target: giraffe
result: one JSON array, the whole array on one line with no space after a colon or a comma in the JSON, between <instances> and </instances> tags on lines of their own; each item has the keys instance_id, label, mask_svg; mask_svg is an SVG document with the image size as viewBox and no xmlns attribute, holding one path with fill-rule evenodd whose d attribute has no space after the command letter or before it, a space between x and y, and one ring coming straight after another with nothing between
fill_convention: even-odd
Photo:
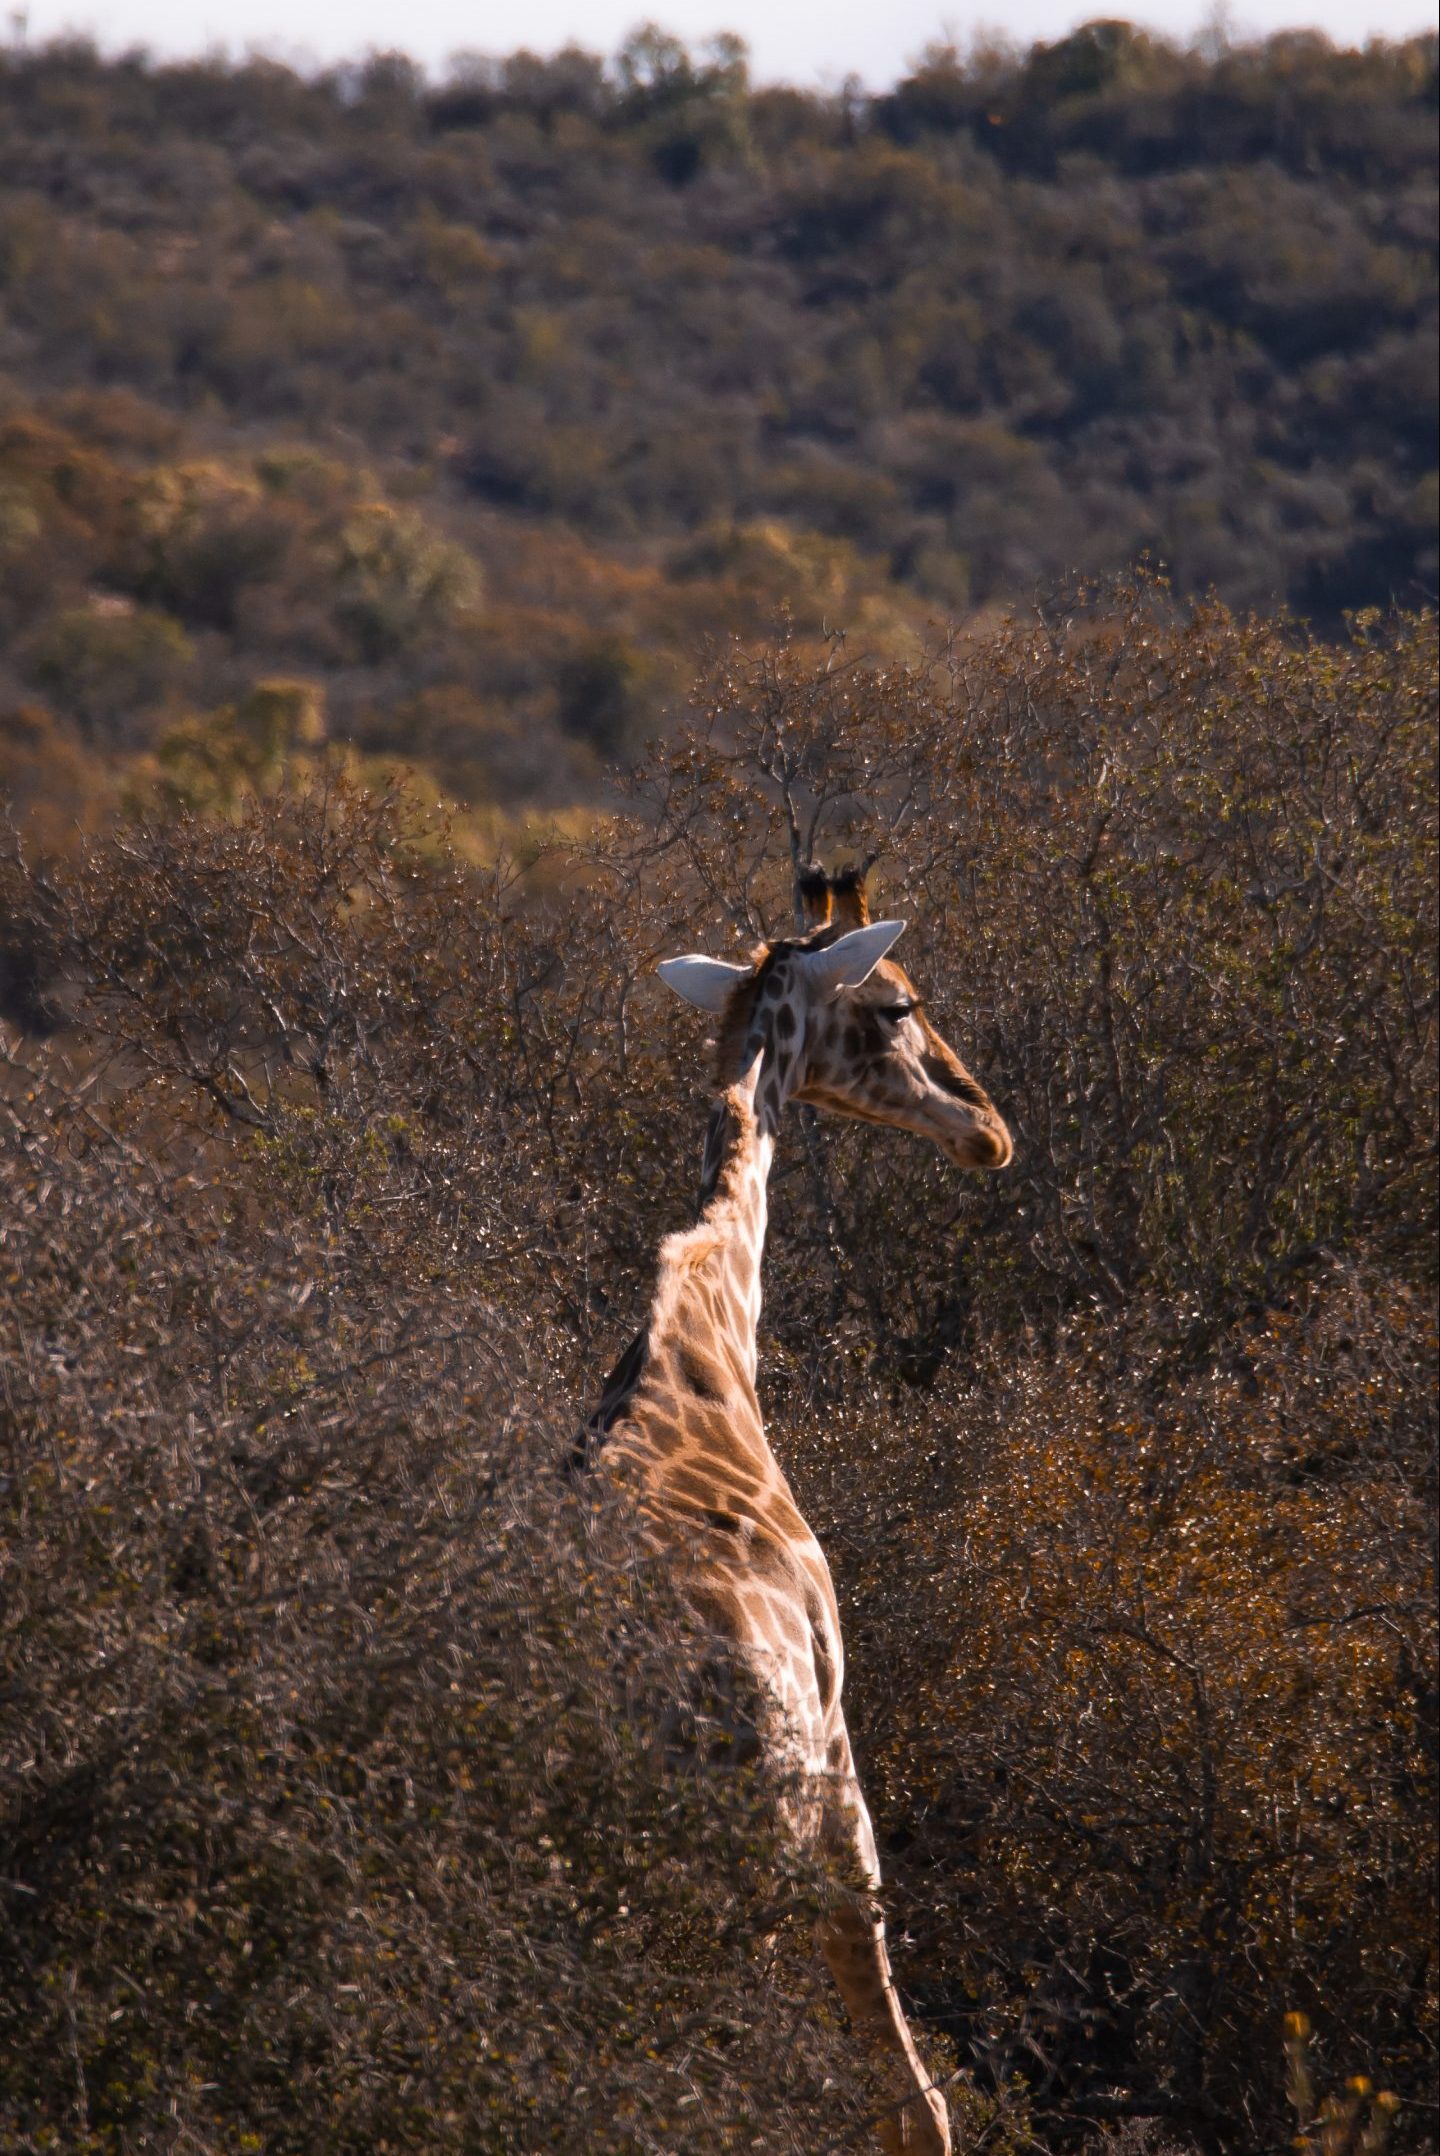
<instances>
[{"instance_id":1,"label":"giraffe","mask_svg":"<svg viewBox=\"0 0 1440 2156\"><path fill-rule=\"evenodd\" d=\"M882 2148L909 2156L949 2156L948 2107L925 2073L894 1985L885 1941L876 1840L859 1786L841 1702L844 1651L830 1569L767 1442L756 1391L760 1273L767 1218L767 1179L783 1109L790 1099L929 1136L957 1166L1000 1168L1011 1158L1011 1138L989 1099L928 1021L911 981L887 955L906 924L870 920L862 873L810 870L800 879L806 929L762 948L748 967L694 954L665 961L657 970L670 989L720 1020L715 1048L716 1099L707 1131L698 1224L664 1241L647 1322L613 1370L580 1442L579 1462L618 1476L632 1490L646 1530L672 1557L683 1598L749 1670L766 1708L754 1741L788 1772L791 1826L845 1864L862 1889L827 1916L820 1944L856 2032L893 2070L893 2102L879 2126Z\"/></svg>"}]
</instances>

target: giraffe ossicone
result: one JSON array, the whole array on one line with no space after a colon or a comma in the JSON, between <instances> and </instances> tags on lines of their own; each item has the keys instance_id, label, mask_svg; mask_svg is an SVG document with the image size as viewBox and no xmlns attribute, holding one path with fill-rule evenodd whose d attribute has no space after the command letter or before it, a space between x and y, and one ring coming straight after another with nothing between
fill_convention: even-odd
<instances>
[{"instance_id":1,"label":"giraffe ossicone","mask_svg":"<svg viewBox=\"0 0 1440 2156\"><path fill-rule=\"evenodd\" d=\"M992 1103L927 1017L912 982L888 956L905 923L869 921L862 874L809 871L799 887L810 918L804 933L767 944L748 966L695 954L664 961L659 975L681 997L720 1020L714 1051L717 1094L706 1137L698 1223L663 1242L647 1324L618 1362L587 1425L578 1460L629 1487L646 1530L672 1562L683 1596L749 1670L764 1705L756 1739L805 1795L789 1809L794 1827L848 1867L860 1888L827 1918L821 1945L858 2034L894 2069L894 2099L877 2131L889 2156L947 2156L951 2144L946 2103L925 2072L893 1983L886 1947L874 1835L856 1774L841 1703L844 1652L830 1569L767 1441L755 1387L768 1173L785 1104L792 1099L929 1137L959 1166L1001 1168L1011 1158L1010 1136Z\"/></svg>"}]
</instances>

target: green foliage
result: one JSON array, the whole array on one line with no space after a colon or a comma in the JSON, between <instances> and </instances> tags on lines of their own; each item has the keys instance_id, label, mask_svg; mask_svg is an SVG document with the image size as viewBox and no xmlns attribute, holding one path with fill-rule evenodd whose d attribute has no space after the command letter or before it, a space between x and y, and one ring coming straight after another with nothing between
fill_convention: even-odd
<instances>
[{"instance_id":1,"label":"green foliage","mask_svg":"<svg viewBox=\"0 0 1440 2156\"><path fill-rule=\"evenodd\" d=\"M192 660L192 647L179 623L170 616L117 599L100 598L85 606L66 609L54 614L28 649L27 672L88 735L121 731L124 722L163 704L182 682Z\"/></svg>"},{"instance_id":2,"label":"green foliage","mask_svg":"<svg viewBox=\"0 0 1440 2156\"><path fill-rule=\"evenodd\" d=\"M705 57L698 62L682 42L650 23L632 33L616 57L617 117L647 150L657 175L675 187L690 184L707 165L732 166L745 157L747 146L745 95L748 86L746 49L741 39L725 32L709 40Z\"/></svg>"},{"instance_id":3,"label":"green foliage","mask_svg":"<svg viewBox=\"0 0 1440 2156\"><path fill-rule=\"evenodd\" d=\"M847 545L768 526L677 556L667 570L628 564L561 533L468 527L463 545L442 521L408 502L414 483L394 474L393 498L378 498L374 474L292 441L228 458L174 459L174 440L146 406L87 397L65 404L63 424L20 407L0 433L0 485L22 539L0 584L0 611L27 703L44 696L94 747L89 793L114 794L112 759L123 759L128 798L152 798L155 756L212 735L215 754L240 683L305 676L325 691L336 744L432 767L435 783L468 799L551 807L596 795L605 759L626 759L661 725L666 694L679 683L681 646L701 632L768 620L783 599L807 629L850 607L881 644L914 637L903 608L873 608L885 571ZM669 483L703 490L707 475L678 447ZM22 776L0 757L0 783L16 793Z\"/></svg>"},{"instance_id":4,"label":"green foliage","mask_svg":"<svg viewBox=\"0 0 1440 2156\"><path fill-rule=\"evenodd\" d=\"M649 671L644 654L622 637L608 635L585 644L564 664L559 677L559 718L565 729L590 741L603 756L612 761L626 758L641 747L650 710L647 692Z\"/></svg>"},{"instance_id":5,"label":"green foliage","mask_svg":"<svg viewBox=\"0 0 1440 2156\"><path fill-rule=\"evenodd\" d=\"M270 681L257 684L238 704L222 712L182 722L161 736L155 751L160 799L170 807L210 815L229 815L250 795L302 783L312 773L315 754L324 745L326 730L323 692L310 682ZM136 789L134 806L145 802L145 789Z\"/></svg>"},{"instance_id":6,"label":"green foliage","mask_svg":"<svg viewBox=\"0 0 1440 2156\"><path fill-rule=\"evenodd\" d=\"M133 507L136 534L143 552L137 566L140 589L183 619L208 627L234 630L247 587L276 580L287 549L292 527L287 520L270 512L257 479L214 461L159 468L146 476Z\"/></svg>"},{"instance_id":7,"label":"green foliage","mask_svg":"<svg viewBox=\"0 0 1440 2156\"><path fill-rule=\"evenodd\" d=\"M370 662L402 649L476 607L481 587L477 568L464 552L428 531L420 519L378 502L359 505L339 533L337 576L340 617L356 636L363 656Z\"/></svg>"}]
</instances>

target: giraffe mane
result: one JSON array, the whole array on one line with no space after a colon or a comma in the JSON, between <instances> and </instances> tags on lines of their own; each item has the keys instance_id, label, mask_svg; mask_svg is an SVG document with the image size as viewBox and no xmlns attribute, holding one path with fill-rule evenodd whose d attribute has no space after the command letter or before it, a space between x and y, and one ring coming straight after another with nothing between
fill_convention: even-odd
<instances>
[{"instance_id":1,"label":"giraffe mane","mask_svg":"<svg viewBox=\"0 0 1440 2156\"><path fill-rule=\"evenodd\" d=\"M718 1089L732 1085L740 1075L756 1008L764 987L780 963L791 954L822 949L838 940L848 930L845 923L827 922L796 937L776 939L759 947L751 957L751 972L735 984L721 1018L714 1044L711 1075Z\"/></svg>"},{"instance_id":2,"label":"giraffe mane","mask_svg":"<svg viewBox=\"0 0 1440 2156\"><path fill-rule=\"evenodd\" d=\"M652 1323L663 1329L676 1293L688 1274L701 1268L725 1243L729 1216L739 1200L744 1172L738 1161L745 1141L754 1137L756 1122L754 1105L742 1088L727 1088L726 1101L740 1145L734 1145L700 1221L690 1228L669 1235L660 1244L657 1288Z\"/></svg>"}]
</instances>

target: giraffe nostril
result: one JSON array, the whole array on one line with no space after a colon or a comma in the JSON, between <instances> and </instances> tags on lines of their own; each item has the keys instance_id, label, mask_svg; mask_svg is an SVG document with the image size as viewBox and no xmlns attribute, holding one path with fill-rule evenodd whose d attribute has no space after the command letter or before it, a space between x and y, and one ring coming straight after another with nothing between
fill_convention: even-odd
<instances>
[{"instance_id":1,"label":"giraffe nostril","mask_svg":"<svg viewBox=\"0 0 1440 2156\"><path fill-rule=\"evenodd\" d=\"M952 1130L940 1138L941 1148L954 1165L967 1169L998 1170L1009 1165L1013 1150L1008 1132L996 1124L967 1124L958 1130Z\"/></svg>"},{"instance_id":2,"label":"giraffe nostril","mask_svg":"<svg viewBox=\"0 0 1440 2156\"><path fill-rule=\"evenodd\" d=\"M999 1169L1008 1165L1013 1155L1013 1146L1007 1131L991 1129L976 1132L977 1165L988 1168Z\"/></svg>"}]
</instances>

